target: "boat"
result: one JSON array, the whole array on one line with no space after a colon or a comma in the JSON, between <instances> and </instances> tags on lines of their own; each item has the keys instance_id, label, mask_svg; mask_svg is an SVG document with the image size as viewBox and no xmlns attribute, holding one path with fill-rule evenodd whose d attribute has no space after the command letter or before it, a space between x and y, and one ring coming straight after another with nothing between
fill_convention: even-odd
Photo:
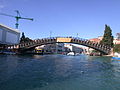
<instances>
[{"instance_id":1,"label":"boat","mask_svg":"<svg viewBox=\"0 0 120 90\"><path fill-rule=\"evenodd\" d=\"M2 50L1 52L0 50L0 54L3 54Z\"/></svg>"},{"instance_id":2,"label":"boat","mask_svg":"<svg viewBox=\"0 0 120 90\"><path fill-rule=\"evenodd\" d=\"M114 56L110 59L112 59L112 62L119 62L120 64L120 54L118 53L114 53Z\"/></svg>"},{"instance_id":3,"label":"boat","mask_svg":"<svg viewBox=\"0 0 120 90\"><path fill-rule=\"evenodd\" d=\"M112 60L115 60L120 61L120 57L112 57Z\"/></svg>"},{"instance_id":4,"label":"boat","mask_svg":"<svg viewBox=\"0 0 120 90\"><path fill-rule=\"evenodd\" d=\"M70 52L68 53L66 53L68 54L66 55L75 56L75 53L74 52Z\"/></svg>"},{"instance_id":5,"label":"boat","mask_svg":"<svg viewBox=\"0 0 120 90\"><path fill-rule=\"evenodd\" d=\"M5 51L7 52L3 52L3 54L11 55L15 55L17 53L13 52L11 52Z\"/></svg>"},{"instance_id":6,"label":"boat","mask_svg":"<svg viewBox=\"0 0 120 90\"><path fill-rule=\"evenodd\" d=\"M119 67L120 63L120 57L112 57L111 60L111 64L116 66L117 64Z\"/></svg>"}]
</instances>

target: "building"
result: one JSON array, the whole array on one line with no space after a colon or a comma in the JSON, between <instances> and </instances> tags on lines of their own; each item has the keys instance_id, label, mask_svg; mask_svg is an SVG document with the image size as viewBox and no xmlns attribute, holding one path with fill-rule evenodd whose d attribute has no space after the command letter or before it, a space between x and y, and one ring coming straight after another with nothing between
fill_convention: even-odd
<instances>
[{"instance_id":1,"label":"building","mask_svg":"<svg viewBox=\"0 0 120 90\"><path fill-rule=\"evenodd\" d=\"M64 47L64 43L56 43L56 53L61 54L65 51Z\"/></svg>"},{"instance_id":2,"label":"building","mask_svg":"<svg viewBox=\"0 0 120 90\"><path fill-rule=\"evenodd\" d=\"M114 38L113 43L116 44L120 44L120 39Z\"/></svg>"},{"instance_id":3,"label":"building","mask_svg":"<svg viewBox=\"0 0 120 90\"><path fill-rule=\"evenodd\" d=\"M103 36L98 36L100 37L96 38L89 39L90 41L100 43L101 39L102 41Z\"/></svg>"},{"instance_id":4,"label":"building","mask_svg":"<svg viewBox=\"0 0 120 90\"><path fill-rule=\"evenodd\" d=\"M19 43L20 35L20 31L19 31L15 29L13 29L7 26L0 24L0 45L5 44L10 45L14 44L18 44Z\"/></svg>"},{"instance_id":5,"label":"building","mask_svg":"<svg viewBox=\"0 0 120 90\"><path fill-rule=\"evenodd\" d=\"M101 41L103 37L101 36L97 37L99 38L93 38L88 40L95 42L100 43L100 41ZM113 43L116 44L120 44L120 39L116 38L114 38Z\"/></svg>"},{"instance_id":6,"label":"building","mask_svg":"<svg viewBox=\"0 0 120 90\"><path fill-rule=\"evenodd\" d=\"M100 43L100 41L104 38L101 36L97 38L88 39L91 41L98 43ZM113 44L120 44L120 40L119 37L113 39ZM86 50L87 54L90 54L94 49L87 47L86 46ZM119 34L120 36L120 33L118 33Z\"/></svg>"},{"instance_id":7,"label":"building","mask_svg":"<svg viewBox=\"0 0 120 90\"><path fill-rule=\"evenodd\" d=\"M100 43L100 42L103 38L103 36L99 36L96 38L88 39L91 41L96 43ZM84 53L87 54L91 54L92 53L94 49L89 47L84 47Z\"/></svg>"},{"instance_id":8,"label":"building","mask_svg":"<svg viewBox=\"0 0 120 90\"><path fill-rule=\"evenodd\" d=\"M83 51L84 50L80 47L76 46L72 44L66 44L64 45L65 49L65 52L69 52L82 53Z\"/></svg>"},{"instance_id":9,"label":"building","mask_svg":"<svg viewBox=\"0 0 120 90\"><path fill-rule=\"evenodd\" d=\"M49 44L36 47L36 51L39 52L43 51L41 52L45 53L55 53L60 54L64 52L64 43L56 43L52 44Z\"/></svg>"}]
</instances>

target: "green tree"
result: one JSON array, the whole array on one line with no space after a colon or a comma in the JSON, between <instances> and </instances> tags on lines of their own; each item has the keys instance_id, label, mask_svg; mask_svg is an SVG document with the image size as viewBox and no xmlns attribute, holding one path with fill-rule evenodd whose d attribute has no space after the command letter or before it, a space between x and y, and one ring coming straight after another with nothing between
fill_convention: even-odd
<instances>
[{"instance_id":1,"label":"green tree","mask_svg":"<svg viewBox=\"0 0 120 90\"><path fill-rule=\"evenodd\" d=\"M103 38L100 43L108 46L113 47L113 40L112 31L110 27L111 26L105 25L105 28Z\"/></svg>"},{"instance_id":2,"label":"green tree","mask_svg":"<svg viewBox=\"0 0 120 90\"><path fill-rule=\"evenodd\" d=\"M120 53L120 44L115 44L113 50L115 52L116 52Z\"/></svg>"}]
</instances>

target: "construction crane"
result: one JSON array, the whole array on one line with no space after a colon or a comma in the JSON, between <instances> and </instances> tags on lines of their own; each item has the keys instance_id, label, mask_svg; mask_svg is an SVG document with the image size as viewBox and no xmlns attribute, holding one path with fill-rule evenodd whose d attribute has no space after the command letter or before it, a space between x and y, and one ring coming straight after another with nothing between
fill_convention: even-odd
<instances>
[{"instance_id":1,"label":"construction crane","mask_svg":"<svg viewBox=\"0 0 120 90\"><path fill-rule=\"evenodd\" d=\"M16 10L14 11L18 14L16 16L10 15L4 13L0 13L0 15L9 16L10 17L14 17L16 20L16 24L15 25L17 30L18 28L19 22L18 24L19 20L20 19L24 19L33 21L33 18L27 18L21 17L21 16L18 10Z\"/></svg>"}]
</instances>

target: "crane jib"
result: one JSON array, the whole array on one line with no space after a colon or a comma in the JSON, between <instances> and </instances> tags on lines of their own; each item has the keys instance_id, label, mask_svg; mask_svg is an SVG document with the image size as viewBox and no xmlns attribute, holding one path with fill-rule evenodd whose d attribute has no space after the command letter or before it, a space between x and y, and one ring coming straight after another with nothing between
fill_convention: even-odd
<instances>
[{"instance_id":1,"label":"crane jib","mask_svg":"<svg viewBox=\"0 0 120 90\"><path fill-rule=\"evenodd\" d=\"M15 23L16 29L18 29L18 25L20 25L18 23L19 19L24 19L33 21L33 18L27 18L21 17L19 12L20 11L16 10L17 16L10 15L8 14L0 13L0 15L2 15L12 17L16 18L16 25Z\"/></svg>"}]
</instances>

